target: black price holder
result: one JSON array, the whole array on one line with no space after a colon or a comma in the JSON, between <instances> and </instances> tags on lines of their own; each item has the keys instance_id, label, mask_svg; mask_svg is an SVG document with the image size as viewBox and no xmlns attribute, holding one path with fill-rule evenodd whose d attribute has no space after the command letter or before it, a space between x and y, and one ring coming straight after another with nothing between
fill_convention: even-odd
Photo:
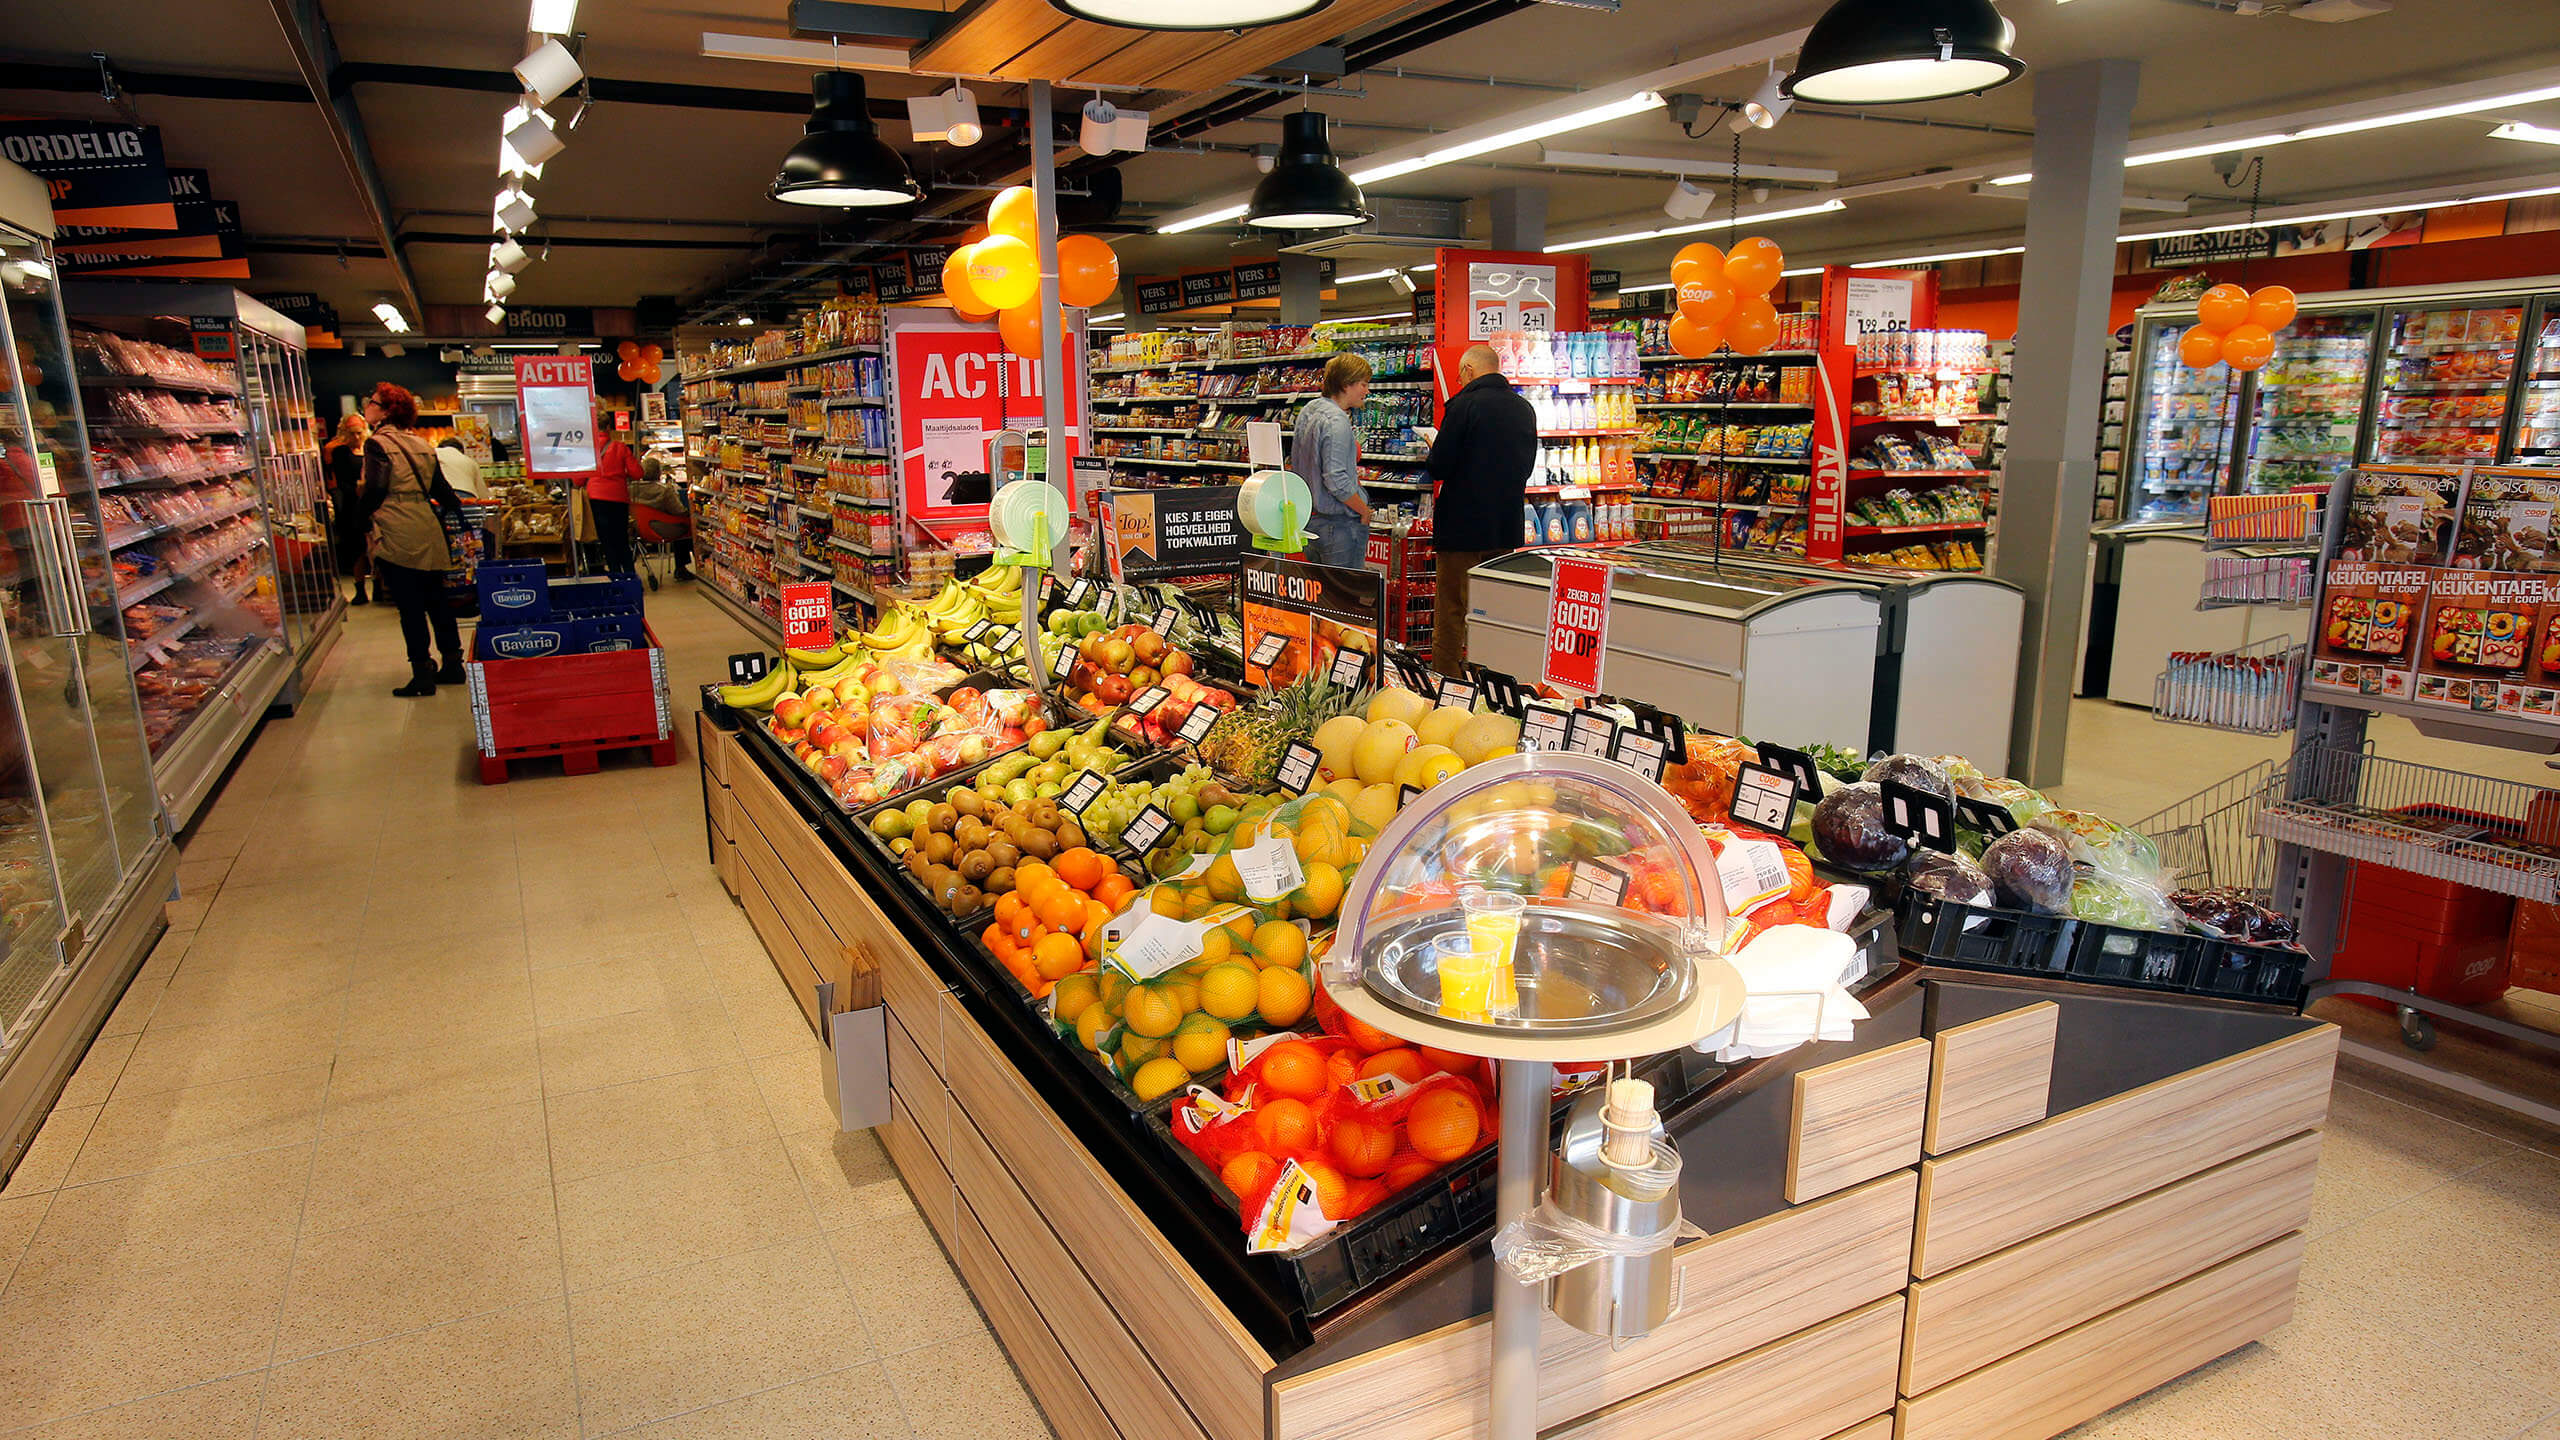
<instances>
[{"instance_id":1,"label":"black price holder","mask_svg":"<svg viewBox=\"0 0 2560 1440\"><path fill-rule=\"evenodd\" d=\"M1619 727L1613 718L1604 713L1585 709L1576 709L1570 717L1565 748L1573 752L1608 759L1612 753Z\"/></svg>"},{"instance_id":2,"label":"black price holder","mask_svg":"<svg viewBox=\"0 0 2560 1440\"><path fill-rule=\"evenodd\" d=\"M1888 780L1881 782L1885 823L1888 830L1918 845L1944 853L1954 853L1954 811L1947 798Z\"/></svg>"},{"instance_id":3,"label":"black price holder","mask_svg":"<svg viewBox=\"0 0 2560 1440\"><path fill-rule=\"evenodd\" d=\"M728 657L728 672L733 684L745 685L762 678L769 672L771 664L769 657L760 651L733 654Z\"/></svg>"},{"instance_id":4,"label":"black price holder","mask_svg":"<svg viewBox=\"0 0 2560 1440\"><path fill-rule=\"evenodd\" d=\"M1065 593L1065 604L1069 610L1082 610L1087 608L1094 596L1095 582L1089 579L1078 579L1068 586Z\"/></svg>"},{"instance_id":5,"label":"black price holder","mask_svg":"<svg viewBox=\"0 0 2560 1440\"><path fill-rule=\"evenodd\" d=\"M1541 700L1531 700L1524 703L1520 747L1524 751L1562 751L1568 748L1571 712L1561 705Z\"/></svg>"},{"instance_id":6,"label":"black price holder","mask_svg":"<svg viewBox=\"0 0 2560 1440\"><path fill-rule=\"evenodd\" d=\"M1735 792L1730 808L1732 817L1738 822L1777 835L1786 835L1792 828L1801 792L1795 778L1759 761L1745 761L1738 767Z\"/></svg>"},{"instance_id":7,"label":"black price holder","mask_svg":"<svg viewBox=\"0 0 2560 1440\"><path fill-rule=\"evenodd\" d=\"M1477 686L1474 682L1446 677L1438 679L1434 700L1437 707L1454 706L1463 709L1472 709L1477 693Z\"/></svg>"},{"instance_id":8,"label":"black price holder","mask_svg":"<svg viewBox=\"0 0 2560 1440\"><path fill-rule=\"evenodd\" d=\"M1301 741L1292 741L1287 745L1277 768L1276 779L1279 786L1293 794L1303 794L1312 786L1321 762L1321 755L1315 748Z\"/></svg>"},{"instance_id":9,"label":"black price holder","mask_svg":"<svg viewBox=\"0 0 2560 1440\"><path fill-rule=\"evenodd\" d=\"M1958 796L1954 802L1958 819L1962 825L1994 838L2010 833L2018 828L2015 818L2006 807L1997 803Z\"/></svg>"},{"instance_id":10,"label":"black price holder","mask_svg":"<svg viewBox=\"0 0 2560 1440\"><path fill-rule=\"evenodd\" d=\"M1357 687L1367 678L1369 656L1355 649L1345 648L1336 651L1328 675L1329 683L1338 687Z\"/></svg>"},{"instance_id":11,"label":"black price holder","mask_svg":"<svg viewBox=\"0 0 2560 1440\"><path fill-rule=\"evenodd\" d=\"M1567 896L1572 899L1612 906L1622 904L1631 883L1630 871L1604 860L1589 859L1574 863L1569 875Z\"/></svg>"},{"instance_id":12,"label":"black price holder","mask_svg":"<svg viewBox=\"0 0 2560 1440\"><path fill-rule=\"evenodd\" d=\"M1142 856L1176 826L1167 813L1151 802L1141 809L1124 828L1122 838L1125 848Z\"/></svg>"},{"instance_id":13,"label":"black price holder","mask_svg":"<svg viewBox=\"0 0 2560 1440\"><path fill-rule=\"evenodd\" d=\"M1104 792L1109 782L1103 772L1088 770L1081 773L1060 796L1061 807L1070 813L1079 814Z\"/></svg>"},{"instance_id":14,"label":"black price holder","mask_svg":"<svg viewBox=\"0 0 2560 1440\"><path fill-rule=\"evenodd\" d=\"M977 643L983 640L990 631L996 628L993 621L983 618L972 623L964 630L964 643Z\"/></svg>"},{"instance_id":15,"label":"black price holder","mask_svg":"<svg viewBox=\"0 0 2560 1440\"><path fill-rule=\"evenodd\" d=\"M1269 668L1284 652L1292 639L1288 635L1277 633L1265 634L1256 645L1249 658L1253 665Z\"/></svg>"},{"instance_id":16,"label":"black price holder","mask_svg":"<svg viewBox=\"0 0 2560 1440\"><path fill-rule=\"evenodd\" d=\"M1177 729L1177 738L1187 743L1197 744L1206 737L1219 718L1222 712L1206 704L1196 705Z\"/></svg>"},{"instance_id":17,"label":"black price holder","mask_svg":"<svg viewBox=\"0 0 2560 1440\"><path fill-rule=\"evenodd\" d=\"M1179 614L1178 607L1170 602L1158 607L1149 625L1159 636L1170 638L1171 631L1177 621Z\"/></svg>"},{"instance_id":18,"label":"black price holder","mask_svg":"<svg viewBox=\"0 0 2560 1440\"><path fill-rule=\"evenodd\" d=\"M1435 682L1434 674L1426 663L1410 652L1400 647L1389 652L1396 670L1405 688L1421 693L1431 692Z\"/></svg>"},{"instance_id":19,"label":"black price holder","mask_svg":"<svg viewBox=\"0 0 2560 1440\"><path fill-rule=\"evenodd\" d=\"M1759 762L1770 769L1793 780L1799 797L1821 795L1823 790L1819 769L1807 753L1763 741L1756 745Z\"/></svg>"},{"instance_id":20,"label":"black price holder","mask_svg":"<svg viewBox=\"0 0 2560 1440\"><path fill-rule=\"evenodd\" d=\"M1150 686L1134 695L1127 704L1127 709L1132 715L1142 718L1151 714L1169 698L1166 690L1159 686Z\"/></svg>"},{"instance_id":21,"label":"black price holder","mask_svg":"<svg viewBox=\"0 0 2560 1440\"><path fill-rule=\"evenodd\" d=\"M1008 654L1020 650L1022 643L1021 629L1015 626L1002 627L988 642L998 654Z\"/></svg>"},{"instance_id":22,"label":"black price holder","mask_svg":"<svg viewBox=\"0 0 2560 1440\"><path fill-rule=\"evenodd\" d=\"M1637 709L1639 727L1661 739L1668 755L1684 761L1686 756L1686 725L1679 717L1652 707L1639 705Z\"/></svg>"},{"instance_id":23,"label":"black price holder","mask_svg":"<svg viewBox=\"0 0 2560 1440\"><path fill-rule=\"evenodd\" d=\"M1621 729L1611 742L1609 757L1627 766L1643 777L1658 784L1661 780L1667 764L1668 752L1666 742L1660 734L1647 729Z\"/></svg>"},{"instance_id":24,"label":"black price holder","mask_svg":"<svg viewBox=\"0 0 2560 1440\"><path fill-rule=\"evenodd\" d=\"M1528 697L1526 690L1515 678L1483 666L1470 664L1469 671L1476 683L1478 694L1499 711L1520 719L1524 702Z\"/></svg>"}]
</instances>

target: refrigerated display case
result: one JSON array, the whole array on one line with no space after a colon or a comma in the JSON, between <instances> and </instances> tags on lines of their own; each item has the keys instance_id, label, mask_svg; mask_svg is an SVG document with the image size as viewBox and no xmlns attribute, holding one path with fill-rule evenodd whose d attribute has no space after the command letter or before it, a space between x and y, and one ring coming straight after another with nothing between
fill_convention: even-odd
<instances>
[{"instance_id":1,"label":"refrigerated display case","mask_svg":"<svg viewBox=\"0 0 2560 1440\"><path fill-rule=\"evenodd\" d=\"M2378 463L2492 463L2500 454L2528 298L2518 295L2497 303L2472 304L2453 299L2390 311L2384 321L2384 346L2366 458Z\"/></svg>"},{"instance_id":2,"label":"refrigerated display case","mask_svg":"<svg viewBox=\"0 0 2560 1440\"><path fill-rule=\"evenodd\" d=\"M2161 306L2162 314L2146 314L2136 342L2134 420L2128 440L2135 452L2124 520L2200 519L2206 496L2226 492L2231 482L2236 423L2245 378L2221 363L2204 370L2189 369L2179 359L2179 339L2193 320L2193 307Z\"/></svg>"},{"instance_id":3,"label":"refrigerated display case","mask_svg":"<svg viewBox=\"0 0 2560 1440\"><path fill-rule=\"evenodd\" d=\"M2560 297L2546 295L2537 300L2534 318L2527 332L2530 337L2530 352L2521 367L2513 437L2501 459L2503 463L2545 467L2560 466Z\"/></svg>"},{"instance_id":4,"label":"refrigerated display case","mask_svg":"<svg viewBox=\"0 0 2560 1440\"><path fill-rule=\"evenodd\" d=\"M160 930L177 863L153 777L119 619L103 502L83 436L83 403L64 325L51 255L51 215L42 184L13 165L0 164L0 412L0 655L8 678L0 687L0 1178L14 1164L89 1039Z\"/></svg>"},{"instance_id":5,"label":"refrigerated display case","mask_svg":"<svg viewBox=\"0 0 2560 1440\"><path fill-rule=\"evenodd\" d=\"M2354 463L2372 360L2377 311L2361 309L2300 315L2292 326L2277 335L2273 357L2253 378L2247 412L2251 416L2241 488L2247 493L2269 493L2304 485L2326 485Z\"/></svg>"}]
</instances>

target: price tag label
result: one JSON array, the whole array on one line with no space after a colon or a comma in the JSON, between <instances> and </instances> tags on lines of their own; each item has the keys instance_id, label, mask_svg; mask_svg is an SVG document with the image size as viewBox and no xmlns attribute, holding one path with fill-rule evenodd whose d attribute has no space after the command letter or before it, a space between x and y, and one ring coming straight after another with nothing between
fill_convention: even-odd
<instances>
[{"instance_id":1,"label":"price tag label","mask_svg":"<svg viewBox=\"0 0 2560 1440\"><path fill-rule=\"evenodd\" d=\"M1575 710L1570 716L1565 747L1573 752L1603 758L1610 758L1619 727L1612 718L1600 713L1586 710Z\"/></svg>"},{"instance_id":2,"label":"price tag label","mask_svg":"<svg viewBox=\"0 0 2560 1440\"><path fill-rule=\"evenodd\" d=\"M1159 607L1149 625L1158 635L1170 638L1171 630L1178 620L1179 612L1178 607L1170 602Z\"/></svg>"},{"instance_id":3,"label":"price tag label","mask_svg":"<svg viewBox=\"0 0 2560 1440\"><path fill-rule=\"evenodd\" d=\"M1478 688L1474 682L1443 677L1437 683L1435 700L1436 706L1472 709Z\"/></svg>"},{"instance_id":4,"label":"price tag label","mask_svg":"<svg viewBox=\"0 0 2560 1440\"><path fill-rule=\"evenodd\" d=\"M2018 828L2015 818L2006 807L1996 803L1959 796L1954 802L1958 817L1965 827L1979 831L1993 838L2010 833Z\"/></svg>"},{"instance_id":5,"label":"price tag label","mask_svg":"<svg viewBox=\"0 0 2560 1440\"><path fill-rule=\"evenodd\" d=\"M1045 573L1041 577L1040 589L1041 605L1044 610L1055 604L1059 596L1060 588L1054 575Z\"/></svg>"},{"instance_id":6,"label":"price tag label","mask_svg":"<svg viewBox=\"0 0 2560 1440\"><path fill-rule=\"evenodd\" d=\"M989 642L992 648L999 654L1010 654L1019 650L1022 644L1021 630L1014 627L1003 627Z\"/></svg>"},{"instance_id":7,"label":"price tag label","mask_svg":"<svg viewBox=\"0 0 2560 1440\"><path fill-rule=\"evenodd\" d=\"M1667 747L1662 736L1649 730L1621 730L1612 743L1609 758L1627 766L1649 780L1660 783L1667 761Z\"/></svg>"},{"instance_id":8,"label":"price tag label","mask_svg":"<svg viewBox=\"0 0 2560 1440\"><path fill-rule=\"evenodd\" d=\"M1328 677L1331 684L1345 688L1359 686L1367 676L1369 657L1357 650L1345 648L1335 653Z\"/></svg>"},{"instance_id":9,"label":"price tag label","mask_svg":"<svg viewBox=\"0 0 2560 1440\"><path fill-rule=\"evenodd\" d=\"M1202 704L1195 707L1184 719L1177 731L1178 738L1187 743L1196 744L1205 738L1220 717L1220 711L1206 704Z\"/></svg>"},{"instance_id":10,"label":"price tag label","mask_svg":"<svg viewBox=\"0 0 2560 1440\"><path fill-rule=\"evenodd\" d=\"M1785 835L1792 827L1800 791L1795 779L1757 761L1745 761L1738 768L1735 793L1731 806L1731 815L1736 821L1775 834Z\"/></svg>"},{"instance_id":11,"label":"price tag label","mask_svg":"<svg viewBox=\"0 0 2560 1440\"><path fill-rule=\"evenodd\" d=\"M1129 850L1142 855L1152 849L1175 825L1168 814L1156 805L1151 803L1141 809L1123 829L1123 843Z\"/></svg>"},{"instance_id":12,"label":"price tag label","mask_svg":"<svg viewBox=\"0 0 2560 1440\"><path fill-rule=\"evenodd\" d=\"M1571 868L1568 881L1567 898L1611 906L1622 904L1633 878L1628 871L1609 862L1595 859L1575 862Z\"/></svg>"},{"instance_id":13,"label":"price tag label","mask_svg":"<svg viewBox=\"0 0 2560 1440\"><path fill-rule=\"evenodd\" d=\"M1151 714L1167 700L1169 694L1163 687L1151 686L1134 695L1127 706L1130 713L1142 718Z\"/></svg>"},{"instance_id":14,"label":"price tag label","mask_svg":"<svg viewBox=\"0 0 2560 1440\"><path fill-rule=\"evenodd\" d=\"M751 683L769 673L770 659L760 651L735 654L728 657L728 670L732 683L742 685Z\"/></svg>"},{"instance_id":15,"label":"price tag label","mask_svg":"<svg viewBox=\"0 0 2560 1440\"><path fill-rule=\"evenodd\" d=\"M1280 657L1290 642L1291 637L1278 633L1265 634L1256 645L1249 658L1251 663L1260 667L1268 667Z\"/></svg>"},{"instance_id":16,"label":"price tag label","mask_svg":"<svg viewBox=\"0 0 2560 1440\"><path fill-rule=\"evenodd\" d=\"M1532 700L1523 704L1521 746L1524 751L1561 751L1568 748L1571 713L1562 706L1551 702Z\"/></svg>"},{"instance_id":17,"label":"price tag label","mask_svg":"<svg viewBox=\"0 0 2560 1440\"><path fill-rule=\"evenodd\" d=\"M1762 765L1794 781L1799 796L1821 794L1822 786L1819 771L1808 754L1764 741L1757 745L1758 758Z\"/></svg>"},{"instance_id":18,"label":"price tag label","mask_svg":"<svg viewBox=\"0 0 2560 1440\"><path fill-rule=\"evenodd\" d=\"M1065 593L1065 606L1071 610L1082 610L1088 608L1096 583L1088 579L1078 579L1068 586Z\"/></svg>"},{"instance_id":19,"label":"price tag label","mask_svg":"<svg viewBox=\"0 0 2560 1440\"><path fill-rule=\"evenodd\" d=\"M1081 773L1062 794L1060 801L1062 809L1079 814L1102 794L1109 782L1101 772L1088 770Z\"/></svg>"},{"instance_id":20,"label":"price tag label","mask_svg":"<svg viewBox=\"0 0 2560 1440\"><path fill-rule=\"evenodd\" d=\"M1292 741L1285 749L1276 774L1276 781L1284 789L1294 794L1303 794L1310 788L1319 769L1321 758L1320 752L1304 742Z\"/></svg>"},{"instance_id":21,"label":"price tag label","mask_svg":"<svg viewBox=\"0 0 2560 1440\"><path fill-rule=\"evenodd\" d=\"M981 641L995 627L993 621L981 619L970 624L964 632L964 642L973 644Z\"/></svg>"},{"instance_id":22,"label":"price tag label","mask_svg":"<svg viewBox=\"0 0 2560 1440\"><path fill-rule=\"evenodd\" d=\"M1955 853L1953 810L1947 799L1887 779L1881 784L1885 825L1895 834L1922 846L1945 853Z\"/></svg>"}]
</instances>

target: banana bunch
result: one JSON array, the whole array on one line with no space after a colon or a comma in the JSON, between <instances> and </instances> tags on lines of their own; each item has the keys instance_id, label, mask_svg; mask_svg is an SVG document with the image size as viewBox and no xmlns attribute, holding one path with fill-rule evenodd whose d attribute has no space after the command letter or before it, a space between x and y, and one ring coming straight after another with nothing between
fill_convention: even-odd
<instances>
[{"instance_id":1,"label":"banana bunch","mask_svg":"<svg viewBox=\"0 0 2560 1440\"><path fill-rule=\"evenodd\" d=\"M890 658L929 659L933 657L935 630L919 617L919 611L905 605L890 606L881 622L870 631L860 632L854 637L871 658Z\"/></svg>"},{"instance_id":2,"label":"banana bunch","mask_svg":"<svg viewBox=\"0 0 2560 1440\"><path fill-rule=\"evenodd\" d=\"M721 703L735 709L760 711L769 709L785 695L795 693L800 687L801 682L792 665L787 660L776 664L757 680L747 685L728 685L719 687L716 693Z\"/></svg>"},{"instance_id":3,"label":"banana bunch","mask_svg":"<svg viewBox=\"0 0 2560 1440\"><path fill-rule=\"evenodd\" d=\"M785 658L796 669L804 672L825 670L835 666L845 658L845 653L840 644L831 643L822 650L786 649Z\"/></svg>"},{"instance_id":4,"label":"banana bunch","mask_svg":"<svg viewBox=\"0 0 2560 1440\"><path fill-rule=\"evenodd\" d=\"M982 620L1007 625L1018 622L1023 572L1015 567L994 567L970 581L950 580L921 609L921 617L943 649L954 652L967 652L966 632Z\"/></svg>"}]
</instances>

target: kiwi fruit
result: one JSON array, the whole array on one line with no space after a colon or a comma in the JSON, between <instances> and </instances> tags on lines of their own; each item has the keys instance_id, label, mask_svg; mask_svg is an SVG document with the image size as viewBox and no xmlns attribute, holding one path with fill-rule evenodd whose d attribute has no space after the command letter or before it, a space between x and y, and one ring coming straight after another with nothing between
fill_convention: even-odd
<instances>
[{"instance_id":1,"label":"kiwi fruit","mask_svg":"<svg viewBox=\"0 0 2560 1440\"><path fill-rule=\"evenodd\" d=\"M955 841L950 834L938 831L926 837L921 848L928 861L936 867L947 867L954 855L956 847Z\"/></svg>"},{"instance_id":2,"label":"kiwi fruit","mask_svg":"<svg viewBox=\"0 0 2560 1440\"><path fill-rule=\"evenodd\" d=\"M911 876L921 881L928 877L931 867L930 860L921 848L911 848L904 857L904 864Z\"/></svg>"},{"instance_id":3,"label":"kiwi fruit","mask_svg":"<svg viewBox=\"0 0 2560 1440\"><path fill-rule=\"evenodd\" d=\"M988 902L980 888L964 880L958 886L950 903L950 909L953 914L968 914L985 907Z\"/></svg>"},{"instance_id":4,"label":"kiwi fruit","mask_svg":"<svg viewBox=\"0 0 2560 1440\"><path fill-rule=\"evenodd\" d=\"M957 845L964 852L983 848L990 838L990 831L983 821L975 817L965 817L959 821L953 832Z\"/></svg>"},{"instance_id":5,"label":"kiwi fruit","mask_svg":"<svg viewBox=\"0 0 2560 1440\"><path fill-rule=\"evenodd\" d=\"M974 849L966 852L961 856L956 868L963 879L974 884L982 883L995 868L988 853L982 849Z\"/></svg>"},{"instance_id":6,"label":"kiwi fruit","mask_svg":"<svg viewBox=\"0 0 2560 1440\"><path fill-rule=\"evenodd\" d=\"M1001 894L1010 893L1015 887L1015 870L1010 866L1000 866L990 871L982 883L982 889L991 894Z\"/></svg>"},{"instance_id":7,"label":"kiwi fruit","mask_svg":"<svg viewBox=\"0 0 2560 1440\"><path fill-rule=\"evenodd\" d=\"M947 802L933 805L928 812L926 825L928 829L939 834L947 834L953 831L959 817L955 807Z\"/></svg>"},{"instance_id":8,"label":"kiwi fruit","mask_svg":"<svg viewBox=\"0 0 2560 1440\"><path fill-rule=\"evenodd\" d=\"M1048 832L1037 829L1029 829L1021 838L1020 842L1023 853L1039 861L1047 861L1057 853L1058 847L1054 837Z\"/></svg>"},{"instance_id":9,"label":"kiwi fruit","mask_svg":"<svg viewBox=\"0 0 2560 1440\"><path fill-rule=\"evenodd\" d=\"M947 798L960 817L967 818L981 816L985 808L985 800L975 791L964 787L954 789Z\"/></svg>"},{"instance_id":10,"label":"kiwi fruit","mask_svg":"<svg viewBox=\"0 0 2560 1440\"><path fill-rule=\"evenodd\" d=\"M1019 863L1021 856L1020 848L1009 839L996 838L990 840L984 847L994 867L999 870L1009 870Z\"/></svg>"},{"instance_id":11,"label":"kiwi fruit","mask_svg":"<svg viewBox=\"0 0 2560 1440\"><path fill-rule=\"evenodd\" d=\"M1054 833L1054 839L1057 846L1062 849L1069 849L1086 846L1087 838L1081 827L1072 821L1064 821L1057 826Z\"/></svg>"}]
</instances>

